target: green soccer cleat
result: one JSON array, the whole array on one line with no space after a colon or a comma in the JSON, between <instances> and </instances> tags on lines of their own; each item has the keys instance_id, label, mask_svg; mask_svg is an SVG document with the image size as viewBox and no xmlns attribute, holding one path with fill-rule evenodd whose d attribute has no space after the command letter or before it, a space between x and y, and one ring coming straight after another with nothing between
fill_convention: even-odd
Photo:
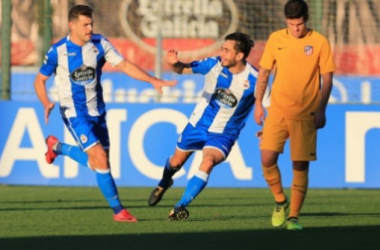
<instances>
[{"instance_id":1,"label":"green soccer cleat","mask_svg":"<svg viewBox=\"0 0 380 250\"><path fill-rule=\"evenodd\" d=\"M304 228L299 224L298 219L299 218L296 218L292 217L294 218L288 218L286 225L287 223L287 230L301 230Z\"/></svg>"},{"instance_id":2,"label":"green soccer cleat","mask_svg":"<svg viewBox=\"0 0 380 250\"><path fill-rule=\"evenodd\" d=\"M272 214L272 220L271 218L272 226L275 227L280 227L285 223L286 219L286 211L289 205L289 203L287 199L286 199L285 203L280 205L276 203L275 206L274 210Z\"/></svg>"}]
</instances>

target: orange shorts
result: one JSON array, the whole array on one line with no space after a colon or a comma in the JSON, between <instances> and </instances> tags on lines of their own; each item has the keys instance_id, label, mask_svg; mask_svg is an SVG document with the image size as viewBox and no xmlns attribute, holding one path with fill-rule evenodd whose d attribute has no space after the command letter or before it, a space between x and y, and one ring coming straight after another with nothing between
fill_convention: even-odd
<instances>
[{"instance_id":1,"label":"orange shorts","mask_svg":"<svg viewBox=\"0 0 380 250\"><path fill-rule=\"evenodd\" d=\"M271 150L279 153L283 153L285 143L288 138L290 139L290 149L292 161L314 161L317 159L316 154L316 138L317 132L313 120L295 120L287 119L269 112L269 113L265 120L263 128L263 136L260 148L262 150Z\"/></svg>"}]
</instances>

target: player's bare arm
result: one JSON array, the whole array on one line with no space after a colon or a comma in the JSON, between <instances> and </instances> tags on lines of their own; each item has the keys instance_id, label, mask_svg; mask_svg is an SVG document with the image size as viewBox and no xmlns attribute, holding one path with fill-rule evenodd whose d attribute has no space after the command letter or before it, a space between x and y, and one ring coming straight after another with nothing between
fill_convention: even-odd
<instances>
[{"instance_id":1,"label":"player's bare arm","mask_svg":"<svg viewBox=\"0 0 380 250\"><path fill-rule=\"evenodd\" d=\"M170 49L172 50L168 50L166 54L166 60L171 70L179 74L187 74L192 73L192 71L190 63L184 63L178 60L178 51L174 50Z\"/></svg>"},{"instance_id":2,"label":"player's bare arm","mask_svg":"<svg viewBox=\"0 0 380 250\"><path fill-rule=\"evenodd\" d=\"M259 125L263 125L263 122L265 118L264 106L263 108L262 102L265 91L267 87L270 74L270 70L265 68L261 67L259 71L258 79L257 80L256 97L254 109L254 116L255 122Z\"/></svg>"},{"instance_id":3,"label":"player's bare arm","mask_svg":"<svg viewBox=\"0 0 380 250\"><path fill-rule=\"evenodd\" d=\"M162 94L162 89L160 88L167 86L171 87L176 85L178 81L174 80L166 81L168 80L162 80L150 75L133 63L125 59L123 61L116 65L116 69L117 68L129 76L135 79L151 83L154 88L161 94Z\"/></svg>"},{"instance_id":4,"label":"player's bare arm","mask_svg":"<svg viewBox=\"0 0 380 250\"><path fill-rule=\"evenodd\" d=\"M332 82L333 74L334 73L330 72L328 73L322 74L322 79L323 83L322 86L320 103L317 111L315 117L315 125L317 129L322 128L326 125L326 114L325 116L326 109L331 92L332 88Z\"/></svg>"},{"instance_id":5,"label":"player's bare arm","mask_svg":"<svg viewBox=\"0 0 380 250\"><path fill-rule=\"evenodd\" d=\"M40 100L44 108L45 125L46 124L48 123L48 119L51 111L54 107L55 104L51 102L50 101L47 95L46 88L46 81L47 81L49 77L45 76L40 73L38 73L35 79L34 85L35 89L35 91L39 100Z\"/></svg>"}]
</instances>

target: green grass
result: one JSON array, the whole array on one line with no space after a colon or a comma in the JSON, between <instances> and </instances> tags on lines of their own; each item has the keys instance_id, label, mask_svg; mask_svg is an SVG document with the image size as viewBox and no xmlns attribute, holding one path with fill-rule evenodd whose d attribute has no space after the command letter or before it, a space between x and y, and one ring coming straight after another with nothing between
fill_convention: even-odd
<instances>
[{"instance_id":1,"label":"green grass","mask_svg":"<svg viewBox=\"0 0 380 250\"><path fill-rule=\"evenodd\" d=\"M118 223L112 221L112 213L97 188L55 187L0 186L0 250L15 249L105 249L180 249L206 249L210 250L229 249L346 249L380 249L380 190L330 190L310 189L300 217L304 230L297 232L271 228L270 218L273 207L273 202L270 192L266 189L226 189L206 188L200 196L189 206L190 216L187 221L167 221L167 215L182 194L183 188L173 188L168 191L162 201L155 207L148 207L146 202L152 188L119 188L120 196L129 211L139 219L139 223Z\"/></svg>"}]
</instances>

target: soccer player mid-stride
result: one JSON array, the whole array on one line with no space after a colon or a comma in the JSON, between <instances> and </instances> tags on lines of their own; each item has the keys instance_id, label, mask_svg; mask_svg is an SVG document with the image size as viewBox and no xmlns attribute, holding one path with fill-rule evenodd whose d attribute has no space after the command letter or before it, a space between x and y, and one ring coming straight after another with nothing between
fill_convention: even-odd
<instances>
[{"instance_id":1,"label":"soccer player mid-stride","mask_svg":"<svg viewBox=\"0 0 380 250\"><path fill-rule=\"evenodd\" d=\"M46 140L47 145L46 160L51 165L59 154L68 156L83 166L87 166L96 172L97 183L105 198L113 210L115 221L130 222L137 222L136 218L127 211L120 202L116 185L110 172L109 159L109 137L106 122L106 111L102 93L102 87L100 81L102 67L106 61L128 75L136 79L151 83L161 94L161 86L174 86L177 81L164 81L151 76L132 63L122 57L104 36L97 34L93 34L93 22L92 15L93 11L90 7L83 5L76 5L69 10L69 24L70 34L52 46L47 53L43 64L34 82L36 93L44 108L45 122L47 124L50 112L54 108L54 104L48 99L45 83L54 72L59 96L62 119L79 146L74 146L59 142L55 136L48 136Z\"/></svg>"},{"instance_id":2,"label":"soccer player mid-stride","mask_svg":"<svg viewBox=\"0 0 380 250\"><path fill-rule=\"evenodd\" d=\"M285 4L284 13L286 18L287 28L272 33L267 42L260 64L260 70L257 85L257 96L254 114L256 123L263 125L263 133L261 145L261 156L263 175L274 197L275 207L272 216L272 225L277 228L285 224L288 230L301 230L302 226L298 223L298 217L308 189L308 179L309 161L316 161L316 143L317 129L325 127L326 120L325 112L332 86L332 76L335 69L332 52L328 40L320 34L306 27L308 19L308 6L304 0L290 0ZM283 152L284 144L290 137L290 149L293 168L293 179L291 187L290 211L286 221L286 211L289 206L289 202L284 192L281 181L281 175L277 163L279 154ZM276 71L271 96L271 106L268 110L268 115L264 121L265 116L261 101L268 82L270 71L276 64ZM324 83L321 88L321 77Z\"/></svg>"},{"instance_id":3,"label":"soccer player mid-stride","mask_svg":"<svg viewBox=\"0 0 380 250\"><path fill-rule=\"evenodd\" d=\"M245 60L255 44L248 35L238 32L227 35L221 49L220 56L207 58L189 63L182 63L177 56L177 51L171 50L167 52L166 59L171 69L178 74L187 73L196 73L205 75L204 89L200 99L191 116L187 125L179 137L174 155L168 158L165 165L162 178L157 187L151 193L148 202L150 206L156 205L162 198L167 189L173 185L172 177L180 169L195 150L202 150L203 158L198 171L189 181L182 197L169 214L169 220L183 220L188 218L189 213L186 208L190 203L204 188L207 184L209 176L215 166L226 159L245 124L246 118L252 110L255 99L256 78L259 72Z\"/></svg>"}]
</instances>

